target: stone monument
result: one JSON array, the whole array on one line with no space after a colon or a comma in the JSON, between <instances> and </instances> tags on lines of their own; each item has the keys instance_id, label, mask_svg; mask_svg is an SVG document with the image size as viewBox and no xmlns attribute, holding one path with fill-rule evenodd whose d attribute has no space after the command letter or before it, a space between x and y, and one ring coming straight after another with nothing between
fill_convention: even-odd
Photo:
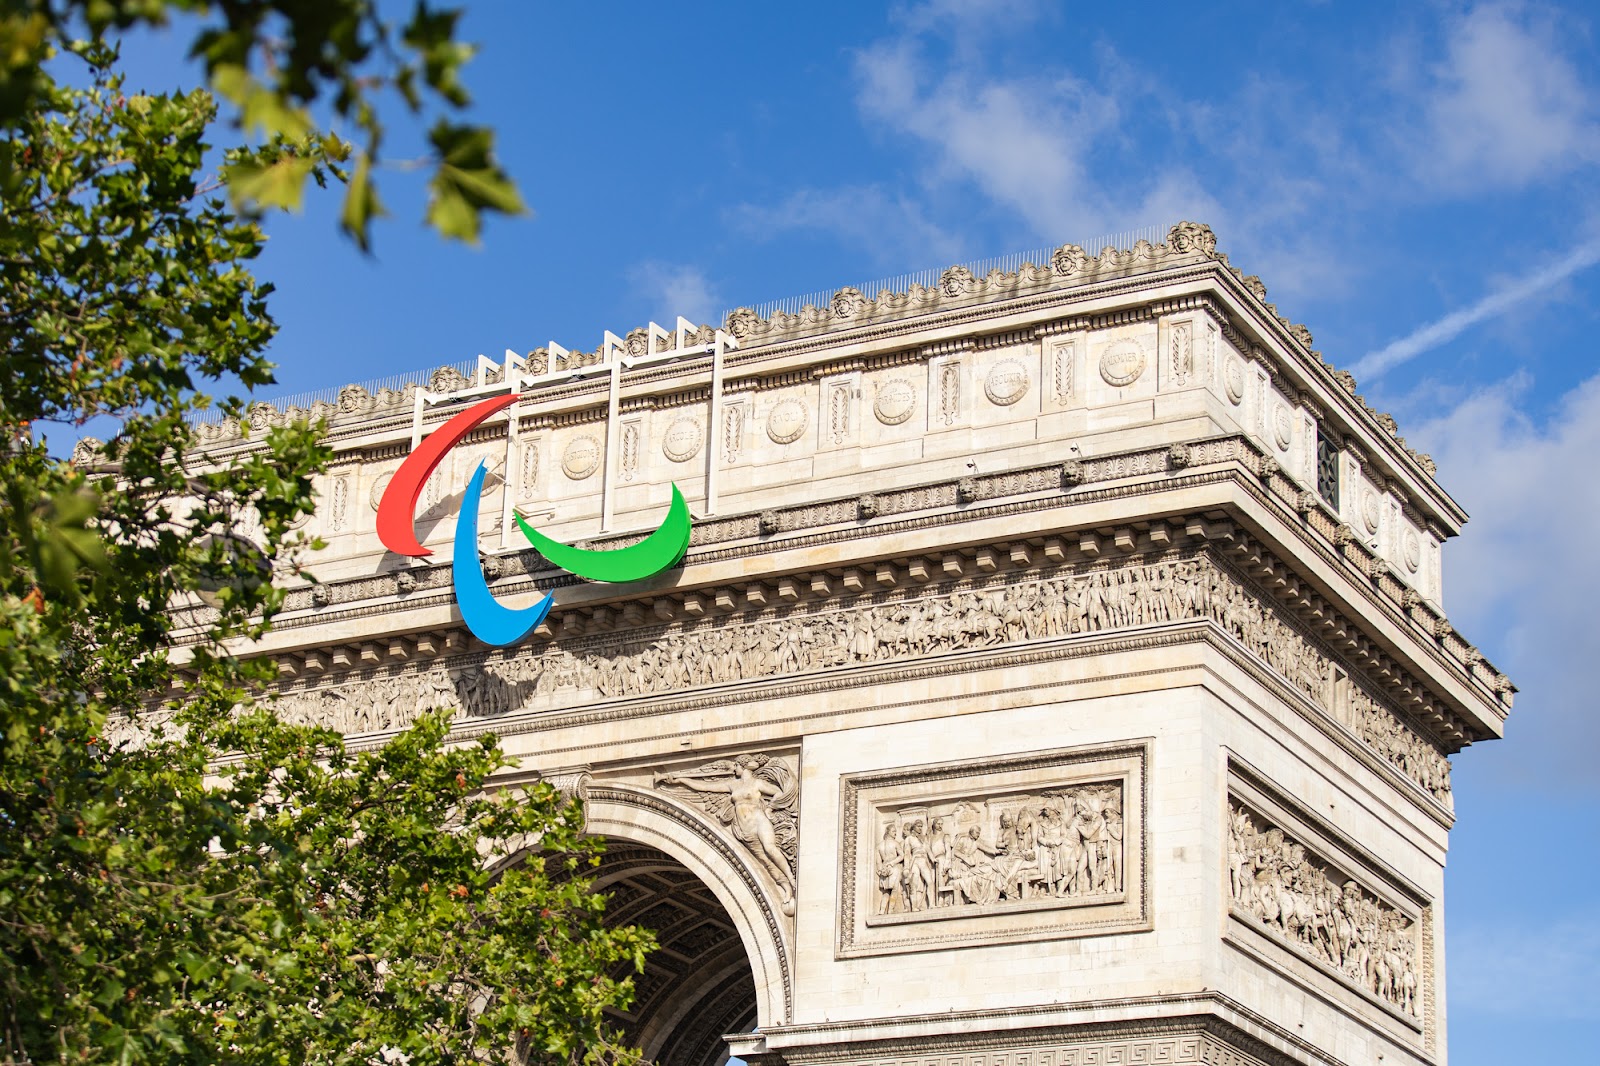
<instances>
[{"instance_id":1,"label":"stone monument","mask_svg":"<svg viewBox=\"0 0 1600 1066\"><path fill-rule=\"evenodd\" d=\"M521 764L504 786L545 778L585 800L589 828L611 842L597 879L616 919L658 929L661 942L620 1025L660 1063L711 1066L733 1053L750 1062L1050 1066L1085 1063L1444 1064L1443 867L1452 815L1449 753L1500 735L1514 689L1444 618L1440 547L1466 520L1419 455L1268 301L1263 283L1228 264L1208 227L1186 222L1118 248L1062 247L1031 262L954 267L893 292L843 289L793 310L738 308L720 327L641 328L587 353L552 346L382 389L351 385L322 401L250 409L252 426L305 415L326 418L334 452L311 528L329 544L257 653L277 660L282 714L342 729L352 745L375 745L428 707L453 707L460 737L493 730ZM553 589L555 609L526 642L489 649L465 631L451 594L450 545L464 484L480 459L490 465L479 540L493 594L514 607ZM425 484L415 526L432 566L384 552L373 525L386 482L423 434L497 383L522 393L516 407L466 438ZM513 513L566 543L622 548L659 521L676 483L696 520L682 565L629 586L585 582L550 568L515 537ZM197 429L217 455L253 446L221 421Z\"/></svg>"}]
</instances>

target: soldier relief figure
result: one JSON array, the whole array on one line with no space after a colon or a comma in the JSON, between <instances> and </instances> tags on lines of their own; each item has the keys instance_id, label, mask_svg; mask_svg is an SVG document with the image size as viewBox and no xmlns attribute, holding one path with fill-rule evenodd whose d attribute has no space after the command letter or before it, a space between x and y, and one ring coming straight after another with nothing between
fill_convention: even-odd
<instances>
[{"instance_id":1,"label":"soldier relief figure","mask_svg":"<svg viewBox=\"0 0 1600 1066\"><path fill-rule=\"evenodd\" d=\"M364 674L355 683L285 692L279 699L279 713L291 721L316 722L351 734L400 728L429 706L448 707L470 717L495 717L541 702L634 698L703 685L756 680L865 663L876 663L1193 619L1210 619L1319 706L1333 711L1374 751L1446 806L1451 802L1449 761L1442 752L1361 688L1353 685L1343 706L1334 707L1330 658L1229 574L1197 558L1082 572L978 588L952 587L905 600L802 612L785 619L755 619L659 630L606 646L548 647L541 652L449 669L448 676Z\"/></svg>"},{"instance_id":2,"label":"soldier relief figure","mask_svg":"<svg viewBox=\"0 0 1600 1066\"><path fill-rule=\"evenodd\" d=\"M1123 831L1121 787L1101 784L1028 796L959 803L918 816L921 808L884 813L875 856L876 915L940 911L954 914L962 909L1025 901L1076 900L1095 903L1123 891Z\"/></svg>"},{"instance_id":3,"label":"soldier relief figure","mask_svg":"<svg viewBox=\"0 0 1600 1066\"><path fill-rule=\"evenodd\" d=\"M1229 888L1235 911L1248 914L1271 934L1337 971L1347 980L1412 1016L1419 1017L1415 924L1403 914L1308 855L1306 848L1275 827L1261 828L1255 816L1238 805L1230 804L1228 863Z\"/></svg>"},{"instance_id":4,"label":"soldier relief figure","mask_svg":"<svg viewBox=\"0 0 1600 1066\"><path fill-rule=\"evenodd\" d=\"M694 771L655 774L654 785L664 792L707 811L728 827L778 885L784 914L793 916L795 908L795 863L797 848L796 818L798 795L798 777L782 760L763 754L748 754L707 764Z\"/></svg>"}]
</instances>

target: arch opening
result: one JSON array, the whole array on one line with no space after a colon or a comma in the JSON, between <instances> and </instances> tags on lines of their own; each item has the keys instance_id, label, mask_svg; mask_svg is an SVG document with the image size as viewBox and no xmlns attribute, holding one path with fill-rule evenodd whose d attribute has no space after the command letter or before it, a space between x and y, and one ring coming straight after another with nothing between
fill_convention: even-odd
<instances>
[{"instance_id":1,"label":"arch opening","mask_svg":"<svg viewBox=\"0 0 1600 1066\"><path fill-rule=\"evenodd\" d=\"M709 887L682 863L655 847L611 838L601 865L589 872L593 888L607 896L606 922L613 925L636 925L655 931L660 947L648 956L644 972L632 974L637 995L629 1010L608 1012L629 1043L641 1048L649 1060L664 1066L720 1066L728 1057L723 1034L750 1031L757 1023L758 1003L754 972L734 920Z\"/></svg>"}]
</instances>

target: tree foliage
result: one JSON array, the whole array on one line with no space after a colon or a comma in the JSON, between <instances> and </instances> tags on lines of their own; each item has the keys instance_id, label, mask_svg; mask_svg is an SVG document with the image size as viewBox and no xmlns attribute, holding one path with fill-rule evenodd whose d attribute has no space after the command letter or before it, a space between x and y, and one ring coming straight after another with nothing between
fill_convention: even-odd
<instances>
[{"instance_id":1,"label":"tree foliage","mask_svg":"<svg viewBox=\"0 0 1600 1066\"><path fill-rule=\"evenodd\" d=\"M47 65L58 46L78 36L99 41L109 33L178 22L194 32L191 56L202 62L214 93L232 105L235 126L280 150L231 162L229 187L236 207L297 207L320 158L332 155L346 184L340 224L362 248L368 247L371 220L384 214L375 174L383 158L385 131L380 105L391 100L417 120L432 120L428 220L445 237L477 241L485 213L522 214L526 209L514 184L493 156L493 131L459 119L471 100L460 75L475 49L456 37L461 12L418 0L403 25L386 20L375 0L13 0L0 6L0 124L10 129L47 103L55 87ZM318 112L354 130L354 143L319 130Z\"/></svg>"},{"instance_id":2,"label":"tree foliage","mask_svg":"<svg viewBox=\"0 0 1600 1066\"><path fill-rule=\"evenodd\" d=\"M224 456L195 450L190 420L221 382L270 383L268 291L247 269L264 240L254 213L229 205L286 201L274 184L362 173L344 142L290 120L330 88L339 113L362 114L371 90L360 74L376 17L367 3L100 2L8 5L0 21L0 476L0 1058L9 1063L444 1063L499 1058L513 1045L552 1061L627 1061L602 1015L632 994L621 974L641 964L648 934L608 928L581 875L598 847L579 833L579 813L544 785L513 795L487 787L506 762L493 740L451 746L446 720L434 715L380 750L352 753L329 731L285 725L253 701L269 665L242 656L282 604L282 584L318 545L295 530L314 503L311 480L331 456L314 425L285 426ZM217 17L196 46L244 122L276 131L273 139L227 152L224 177L207 177L208 135L217 128L218 102L208 91L150 96L127 89L101 31L164 18L168 8ZM404 36L423 86L459 101L452 18L420 12ZM110 422L112 437L77 465L52 455L49 432ZM435 137L442 163L468 173L490 168L487 140L457 133ZM202 595L216 609L190 644L177 648L173 606ZM279 60L262 82L243 61L264 49ZM442 226L463 235L473 227L461 217Z\"/></svg>"}]
</instances>

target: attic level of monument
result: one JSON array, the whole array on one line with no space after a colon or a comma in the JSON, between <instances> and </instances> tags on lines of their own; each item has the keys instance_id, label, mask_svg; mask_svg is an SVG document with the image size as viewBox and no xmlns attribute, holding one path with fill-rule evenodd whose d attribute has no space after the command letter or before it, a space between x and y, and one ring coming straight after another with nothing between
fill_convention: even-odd
<instances>
[{"instance_id":1,"label":"attic level of monument","mask_svg":"<svg viewBox=\"0 0 1600 1066\"><path fill-rule=\"evenodd\" d=\"M1185 222L1125 249L1064 246L1032 263L952 268L876 294L847 287L819 300L730 312L721 326L648 327L580 353L559 346L247 412L249 430L301 415L328 418L334 456L305 529L327 545L309 564L318 583L293 583L267 637L239 651L277 663L276 710L375 746L431 708L448 709L458 739L494 732L515 765L495 782L510 790L540 778L585 801L586 825L614 850L596 882L620 917L662 929L665 948L640 977L640 1000L615 1020L659 1062L713 1066L727 1049L758 1065L1042 1066L1102 1062L1445 1066L1443 870L1453 813L1450 754L1502 733L1515 688L1445 619L1442 551L1466 517L1397 434L1269 303L1261 285L1218 256L1210 229ZM570 549L623 549L661 529L675 487L693 515L688 549L677 564L624 584L581 580L526 546L517 518ZM460 609L463 574L495 605L543 623L491 648ZM238 424L196 427L211 456L254 447ZM396 481L409 512L384 524L410 535L380 537L377 510ZM176 607L180 627L209 617L198 601Z\"/></svg>"},{"instance_id":2,"label":"attic level of monument","mask_svg":"<svg viewBox=\"0 0 1600 1066\"><path fill-rule=\"evenodd\" d=\"M802 376L832 373L854 365L886 367L1008 343L1018 328L1038 336L1112 328L1203 307L1238 352L1262 367L1290 404L1302 404L1324 430L1379 477L1406 490L1406 503L1447 535L1455 535L1466 516L1433 480L1436 469L1430 457L1407 447L1393 418L1364 404L1352 375L1325 362L1308 329L1277 313L1259 276L1246 275L1219 253L1209 226L1179 222L1161 245L1142 240L1126 250L1107 245L1097 256L1074 244L1056 248L1047 264L1022 263L1011 273L996 269L982 278L959 264L940 273L937 284L870 296L852 288L838 290L826 307L803 305L796 314L774 309L765 318L746 306L729 312L723 328L740 343L727 361L728 391L778 389L792 383L783 372L787 362ZM348 385L329 398L256 403L248 419L255 430L296 418L327 419L333 444L352 444L388 423L409 418L417 383L397 387ZM602 368L613 352L640 357L671 343L670 336L638 329L588 352L552 344L527 353L526 362L537 372ZM637 376L622 399L624 406L703 398L708 368L705 360L651 368ZM599 375L545 388L542 398L559 409L528 416L531 426L572 417L604 390ZM249 446L236 423L223 420L197 427L201 440L212 447ZM474 380L471 363L439 368L427 376L427 387L438 393L460 388ZM716 328L700 325L695 339L709 341ZM815 359L819 351L835 358L835 365ZM919 343L908 349L903 339L914 335ZM1169 296L1149 300L1151 289Z\"/></svg>"}]
</instances>

